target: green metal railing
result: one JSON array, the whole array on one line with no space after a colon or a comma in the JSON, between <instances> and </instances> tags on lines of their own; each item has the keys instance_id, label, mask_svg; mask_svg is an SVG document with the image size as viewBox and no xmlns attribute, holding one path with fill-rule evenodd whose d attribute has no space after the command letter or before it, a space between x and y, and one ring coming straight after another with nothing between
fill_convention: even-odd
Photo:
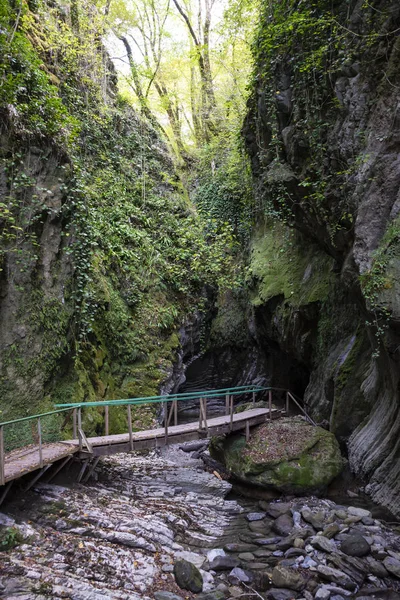
<instances>
[{"instance_id":1,"label":"green metal railing","mask_svg":"<svg viewBox=\"0 0 400 600\"><path fill-rule=\"evenodd\" d=\"M255 393L263 391L267 391L274 388L263 387L252 385L246 386L239 386L214 390L205 390L197 392L185 392L177 394L171 394L129 399L107 400L88 402L74 403L56 404L55 407L71 408L105 406L119 406L128 404L135 405L139 404L158 403L168 402L176 400L179 401L185 401L194 399L198 399L202 397L213 398L223 397L227 395L242 395L248 393Z\"/></svg>"}]
</instances>

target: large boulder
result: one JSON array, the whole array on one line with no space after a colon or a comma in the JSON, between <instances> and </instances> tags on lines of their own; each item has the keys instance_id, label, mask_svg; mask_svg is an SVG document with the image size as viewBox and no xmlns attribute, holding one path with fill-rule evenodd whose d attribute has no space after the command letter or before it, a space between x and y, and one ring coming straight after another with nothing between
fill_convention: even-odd
<instances>
[{"instance_id":1,"label":"large boulder","mask_svg":"<svg viewBox=\"0 0 400 600\"><path fill-rule=\"evenodd\" d=\"M203 585L203 581L202 576L198 568L194 564L187 561L183 559L180 559L175 562L174 569L174 574L177 585L182 589L188 590L194 593L198 593L202 591Z\"/></svg>"},{"instance_id":2,"label":"large boulder","mask_svg":"<svg viewBox=\"0 0 400 600\"><path fill-rule=\"evenodd\" d=\"M301 574L290 568L279 565L273 569L272 574L272 583L274 587L281 588L287 588L298 591L302 589L305 585L305 581L301 575Z\"/></svg>"},{"instance_id":3,"label":"large boulder","mask_svg":"<svg viewBox=\"0 0 400 600\"><path fill-rule=\"evenodd\" d=\"M343 464L338 443L334 435L322 428L311 426L299 417L280 419L266 423L254 429L248 443L242 435L231 435L225 438L213 438L210 447L211 454L224 464L236 478L246 483L291 494L306 494L323 490L342 470Z\"/></svg>"},{"instance_id":4,"label":"large boulder","mask_svg":"<svg viewBox=\"0 0 400 600\"><path fill-rule=\"evenodd\" d=\"M367 541L361 534L355 533L356 534L349 535L342 541L341 546L341 551L350 556L357 557L362 557L368 555L370 552L370 545Z\"/></svg>"}]
</instances>

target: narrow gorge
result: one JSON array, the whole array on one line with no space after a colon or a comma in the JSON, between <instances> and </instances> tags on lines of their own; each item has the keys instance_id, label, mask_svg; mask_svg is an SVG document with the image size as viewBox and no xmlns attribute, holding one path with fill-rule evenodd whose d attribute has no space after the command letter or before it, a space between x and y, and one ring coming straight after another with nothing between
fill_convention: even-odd
<instances>
[{"instance_id":1,"label":"narrow gorge","mask_svg":"<svg viewBox=\"0 0 400 600\"><path fill-rule=\"evenodd\" d=\"M235 414L256 406L270 413L264 424L228 433L206 440L197 396L178 403L179 423L200 421L196 441L102 457L84 483L80 480L78 459L72 459L50 484L31 473L10 485L0 478L0 596L8 600L85 599L218 600L237 598L289 599L400 598L400 243L400 5L393 0L172 0L0 0L0 466L9 452L77 438L77 424L54 408L91 402L79 415L79 428L89 437L127 434L126 412L121 404L106 412L96 402L209 392L208 417L227 414L228 398L211 390L247 389L233 396ZM129 404L129 427L136 432L168 426L168 411L158 402ZM38 432L29 421L9 425L9 421L42 414ZM259 389L256 404L251 403L251 389ZM288 390L294 402L285 411ZM281 418L272 421L272 405Z\"/></svg>"}]
</instances>

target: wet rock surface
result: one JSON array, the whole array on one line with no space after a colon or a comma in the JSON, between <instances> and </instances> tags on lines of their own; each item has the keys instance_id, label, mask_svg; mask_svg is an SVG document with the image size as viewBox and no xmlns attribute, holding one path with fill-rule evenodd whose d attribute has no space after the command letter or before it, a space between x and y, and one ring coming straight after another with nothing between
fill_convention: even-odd
<instances>
[{"instance_id":1,"label":"wet rock surface","mask_svg":"<svg viewBox=\"0 0 400 600\"><path fill-rule=\"evenodd\" d=\"M46 598L78 600L130 599L181 600L196 598L200 600L218 600L238 598L342 600L348 598L400 600L400 537L395 528L373 518L369 512L313 497L284 499L272 502L226 499L232 486L215 475L204 471L202 461L176 447L170 447L161 453L118 455L101 460L97 481L71 487L43 484L7 506L0 518L1 531L16 530L24 539L23 543L0 555L0 597L9 600L42 600Z\"/></svg>"}]
</instances>

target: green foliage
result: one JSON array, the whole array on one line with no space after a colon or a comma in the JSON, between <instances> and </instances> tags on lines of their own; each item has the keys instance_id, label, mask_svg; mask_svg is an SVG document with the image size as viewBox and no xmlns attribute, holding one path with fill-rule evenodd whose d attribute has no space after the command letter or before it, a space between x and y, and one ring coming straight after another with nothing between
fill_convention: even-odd
<instances>
[{"instance_id":1,"label":"green foliage","mask_svg":"<svg viewBox=\"0 0 400 600\"><path fill-rule=\"evenodd\" d=\"M364 138L358 136L355 155L345 157L335 152L335 141L327 138L331 127L344 107L335 87L336 79L345 75L356 61L361 70L370 68L367 56L374 56L381 32L384 15L390 15L384 10L375 13L367 3L356 9L360 17L358 25L348 23L350 8L345 3L328 0L283 0L279 2L268 0L261 8L258 33L253 44L255 67L253 77L253 89L257 89L259 96L253 95L253 107L262 102L262 109L258 108L262 131L258 131L259 158L264 170L276 169L275 164L283 164L288 161L293 169L290 178L284 177L279 181L277 172L272 183L269 176L261 205L261 211L292 226L300 208L326 228L334 247L338 237L352 230L355 208L352 202L352 175L363 156ZM284 141L282 132L289 125L290 131Z\"/></svg>"},{"instance_id":2,"label":"green foliage","mask_svg":"<svg viewBox=\"0 0 400 600\"><path fill-rule=\"evenodd\" d=\"M69 117L56 86L51 82L43 64L34 47L32 41L35 35L35 20L25 0L20 0L14 4L7 1L2 2L0 8L0 78L2 82L0 89L0 103L3 107L7 105L18 130L27 135L46 136L50 135L58 137L62 141L74 132L76 125L75 119Z\"/></svg>"},{"instance_id":3,"label":"green foliage","mask_svg":"<svg viewBox=\"0 0 400 600\"><path fill-rule=\"evenodd\" d=\"M211 142L203 146L199 154L199 162L196 168L196 173L194 199L200 211L206 218L210 218L216 222L229 224L233 231L243 242L248 238L252 221L251 217L253 201L252 184L249 161L239 144L239 137L235 130L223 129Z\"/></svg>"},{"instance_id":4,"label":"green foliage","mask_svg":"<svg viewBox=\"0 0 400 600\"><path fill-rule=\"evenodd\" d=\"M379 356L380 348L389 325L392 311L392 306L386 306L385 297L387 291L390 291L394 284L393 275L390 268L393 261L397 262L399 257L400 247L400 219L396 218L389 226L384 236L378 249L374 252L372 265L369 270L364 273L360 276L361 289L369 310L372 315L372 319L367 321L367 325L371 325L374 330L377 344L377 348L374 353L375 358Z\"/></svg>"},{"instance_id":5,"label":"green foliage","mask_svg":"<svg viewBox=\"0 0 400 600\"><path fill-rule=\"evenodd\" d=\"M6 527L4 528L0 528L0 552L2 552L10 550L22 543L23 543L24 539L18 529L14 527Z\"/></svg>"},{"instance_id":6,"label":"green foliage","mask_svg":"<svg viewBox=\"0 0 400 600\"><path fill-rule=\"evenodd\" d=\"M218 312L212 323L209 339L209 343L212 349L226 346L243 348L248 340L248 330L247 317L248 299L241 289L240 291L236 292L229 291L224 294L219 295L217 304Z\"/></svg>"},{"instance_id":7,"label":"green foliage","mask_svg":"<svg viewBox=\"0 0 400 600\"><path fill-rule=\"evenodd\" d=\"M157 337L170 333L185 312L196 308L201 302L201 292L204 285L218 285L224 287L230 285L234 268L234 252L235 241L230 228L212 221L203 220L165 178L163 173L172 167L161 152L155 133L139 124L132 112L123 113L110 110L108 114L93 123L85 122L85 154L76 154L74 162L75 174L66 190L68 200L63 209L69 222L70 252L75 265L75 285L71 297L79 308L78 339L85 343L93 332L107 331L113 354L132 361L149 353L149 331ZM140 161L146 165L138 171L131 167ZM101 323L96 329L97 319Z\"/></svg>"},{"instance_id":8,"label":"green foliage","mask_svg":"<svg viewBox=\"0 0 400 600\"><path fill-rule=\"evenodd\" d=\"M400 240L400 219L396 218L389 226L384 236L378 249L374 252L372 265L370 269L360 276L363 294L368 303L371 308L377 308L380 292L391 287L392 283L387 271L388 264L394 257L398 256Z\"/></svg>"},{"instance_id":9,"label":"green foliage","mask_svg":"<svg viewBox=\"0 0 400 600\"><path fill-rule=\"evenodd\" d=\"M7 194L0 205L1 249L2 259L16 258L20 271L14 282L26 336L8 348L1 377L3 405L19 414L50 402L155 394L170 372L179 344L176 332L185 316L203 307L205 286L226 289L240 282L240 270L236 264L237 244L231 224L199 214L190 202L181 194L171 161L156 132L116 95L115 79L100 42L104 29L104 17L97 7L80 2L72 23L59 5L40 2L34 14L25 2L13 4L8 0L1 5L1 78L8 83L1 90L0 105L7 115L6 125L13 132L1 157L6 177ZM62 237L49 269L54 282L66 278L59 298L43 276L43 233L49 225ZM24 381L24 396L16 406L9 401ZM100 416L93 413L87 417L91 431L99 427ZM126 429L126 416L116 416L115 427ZM38 398L43 385L48 387L49 396ZM51 180L51 190L42 188L43 178Z\"/></svg>"}]
</instances>

